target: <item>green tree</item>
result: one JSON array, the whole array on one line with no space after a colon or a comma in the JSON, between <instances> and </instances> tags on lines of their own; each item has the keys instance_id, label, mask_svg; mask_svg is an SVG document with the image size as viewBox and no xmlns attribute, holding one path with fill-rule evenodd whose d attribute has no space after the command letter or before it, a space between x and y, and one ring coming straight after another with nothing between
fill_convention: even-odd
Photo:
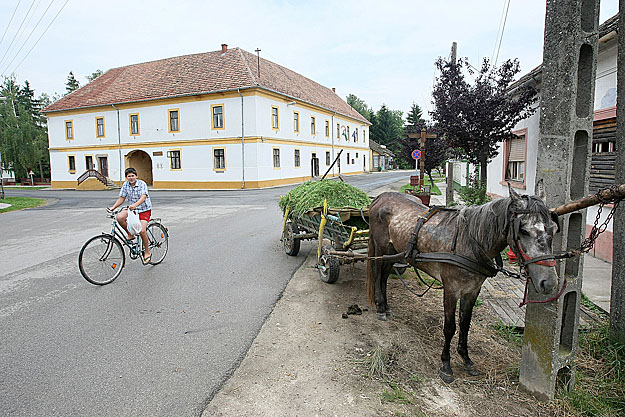
<instances>
[{"instance_id":1,"label":"green tree","mask_svg":"<svg viewBox=\"0 0 625 417\"><path fill-rule=\"evenodd\" d=\"M91 82L104 73L103 72L103 71L99 69L98 69L91 74L92 75L88 75L84 78L87 78L88 82Z\"/></svg>"},{"instance_id":2,"label":"green tree","mask_svg":"<svg viewBox=\"0 0 625 417\"><path fill-rule=\"evenodd\" d=\"M374 113L373 109L368 106L365 101L350 93L346 98L346 102L355 110L372 123L372 117Z\"/></svg>"},{"instance_id":3,"label":"green tree","mask_svg":"<svg viewBox=\"0 0 625 417\"><path fill-rule=\"evenodd\" d=\"M67 78L66 87L66 94L68 94L80 88L79 82L76 80L72 71L71 70Z\"/></svg>"},{"instance_id":4,"label":"green tree","mask_svg":"<svg viewBox=\"0 0 625 417\"><path fill-rule=\"evenodd\" d=\"M408 132L415 132L420 131L421 128L425 126L425 121L422 117L422 112L421 108L417 104L413 102L410 110L407 115L406 119L406 123L404 129Z\"/></svg>"},{"instance_id":5,"label":"green tree","mask_svg":"<svg viewBox=\"0 0 625 417\"><path fill-rule=\"evenodd\" d=\"M41 176L44 167L49 166L49 157L45 121L40 112L40 100L34 99L34 92L27 82L22 89L16 84L15 78L5 78L0 90L0 150L2 154L4 168L13 170L17 178L26 178L29 169L36 171L38 167Z\"/></svg>"},{"instance_id":6,"label":"green tree","mask_svg":"<svg viewBox=\"0 0 625 417\"><path fill-rule=\"evenodd\" d=\"M371 127L371 138L378 143L386 146L393 151L397 153L399 146L399 139L405 136L403 126L404 122L403 117L403 112L399 110L390 110L384 103L375 115L373 123Z\"/></svg>"}]
</instances>

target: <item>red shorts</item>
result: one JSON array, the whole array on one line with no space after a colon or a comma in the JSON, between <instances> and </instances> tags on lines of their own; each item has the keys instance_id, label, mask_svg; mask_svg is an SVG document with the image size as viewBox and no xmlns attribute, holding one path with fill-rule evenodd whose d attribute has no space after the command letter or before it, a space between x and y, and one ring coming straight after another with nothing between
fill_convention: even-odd
<instances>
[{"instance_id":1,"label":"red shorts","mask_svg":"<svg viewBox=\"0 0 625 417\"><path fill-rule=\"evenodd\" d=\"M147 210L149 211L146 211L139 213L139 219L144 221L149 222L149 221L151 217L151 210Z\"/></svg>"}]
</instances>

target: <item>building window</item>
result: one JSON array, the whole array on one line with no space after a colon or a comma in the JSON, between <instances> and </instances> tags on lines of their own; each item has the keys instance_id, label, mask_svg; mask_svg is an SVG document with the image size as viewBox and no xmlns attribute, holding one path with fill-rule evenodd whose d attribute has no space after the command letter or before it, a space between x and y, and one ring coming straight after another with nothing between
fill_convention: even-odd
<instances>
[{"instance_id":1,"label":"building window","mask_svg":"<svg viewBox=\"0 0 625 417\"><path fill-rule=\"evenodd\" d=\"M86 170L92 170L94 169L94 165L93 156L91 155L86 155L85 158L85 162Z\"/></svg>"},{"instance_id":2,"label":"building window","mask_svg":"<svg viewBox=\"0 0 625 417\"><path fill-rule=\"evenodd\" d=\"M138 136L140 133L139 119L139 115L137 114L131 114L129 115L130 123L130 135L133 136Z\"/></svg>"},{"instance_id":3,"label":"building window","mask_svg":"<svg viewBox=\"0 0 625 417\"><path fill-rule=\"evenodd\" d=\"M349 125L347 126L346 127L346 141L349 141L350 137L350 129Z\"/></svg>"},{"instance_id":4,"label":"building window","mask_svg":"<svg viewBox=\"0 0 625 417\"><path fill-rule=\"evenodd\" d=\"M215 148L213 152L214 154L214 170L225 170L226 167L225 162L225 148Z\"/></svg>"},{"instance_id":5,"label":"building window","mask_svg":"<svg viewBox=\"0 0 625 417\"><path fill-rule=\"evenodd\" d=\"M294 152L294 166L296 167L300 167L301 165L300 151L299 149L295 149Z\"/></svg>"},{"instance_id":6,"label":"building window","mask_svg":"<svg viewBox=\"0 0 625 417\"><path fill-rule=\"evenodd\" d=\"M337 140L340 140L340 123L337 123L336 128L337 128L336 133L337 133L336 137L337 135Z\"/></svg>"},{"instance_id":7,"label":"building window","mask_svg":"<svg viewBox=\"0 0 625 417\"><path fill-rule=\"evenodd\" d=\"M366 130L363 130L363 143L367 142L366 141Z\"/></svg>"},{"instance_id":8,"label":"building window","mask_svg":"<svg viewBox=\"0 0 625 417\"><path fill-rule=\"evenodd\" d=\"M173 150L168 152L168 155L170 159L170 169L173 170L181 170L181 151L179 150Z\"/></svg>"},{"instance_id":9,"label":"building window","mask_svg":"<svg viewBox=\"0 0 625 417\"><path fill-rule=\"evenodd\" d=\"M294 132L300 133L299 132L299 112L294 112L293 115L293 126Z\"/></svg>"},{"instance_id":10,"label":"building window","mask_svg":"<svg viewBox=\"0 0 625 417\"><path fill-rule=\"evenodd\" d=\"M316 119L313 115L311 118L311 135L316 135Z\"/></svg>"},{"instance_id":11,"label":"building window","mask_svg":"<svg viewBox=\"0 0 625 417\"><path fill-rule=\"evenodd\" d=\"M76 163L75 156L73 155L68 155L68 169L70 173L74 173L76 170Z\"/></svg>"},{"instance_id":12,"label":"building window","mask_svg":"<svg viewBox=\"0 0 625 417\"><path fill-rule=\"evenodd\" d=\"M328 137L329 137L330 132L329 121L327 120L325 120L325 136Z\"/></svg>"},{"instance_id":13,"label":"building window","mask_svg":"<svg viewBox=\"0 0 625 417\"><path fill-rule=\"evenodd\" d=\"M178 132L180 131L179 110L177 109L172 109L168 111L169 115L169 132Z\"/></svg>"},{"instance_id":14,"label":"building window","mask_svg":"<svg viewBox=\"0 0 625 417\"><path fill-rule=\"evenodd\" d=\"M101 138L105 137L105 131L104 118L102 117L97 117L96 120L96 137Z\"/></svg>"},{"instance_id":15,"label":"building window","mask_svg":"<svg viewBox=\"0 0 625 417\"><path fill-rule=\"evenodd\" d=\"M347 165L351 164L350 163L350 154L348 151L347 156Z\"/></svg>"},{"instance_id":16,"label":"building window","mask_svg":"<svg viewBox=\"0 0 625 417\"><path fill-rule=\"evenodd\" d=\"M73 140L74 138L73 126L73 122L72 120L68 120L66 121L65 122L65 126L66 140Z\"/></svg>"},{"instance_id":17,"label":"building window","mask_svg":"<svg viewBox=\"0 0 625 417\"><path fill-rule=\"evenodd\" d=\"M276 168L280 168L280 149L278 148L273 148L273 167Z\"/></svg>"},{"instance_id":18,"label":"building window","mask_svg":"<svg viewBox=\"0 0 625 417\"><path fill-rule=\"evenodd\" d=\"M220 129L224 129L224 118L223 111L224 113L224 108L223 104L218 104L220 105L213 105L211 106L212 118L212 129L218 130Z\"/></svg>"},{"instance_id":19,"label":"building window","mask_svg":"<svg viewBox=\"0 0 625 417\"><path fill-rule=\"evenodd\" d=\"M357 142L358 142L358 128L355 128L354 137L354 141Z\"/></svg>"},{"instance_id":20,"label":"building window","mask_svg":"<svg viewBox=\"0 0 625 417\"><path fill-rule=\"evenodd\" d=\"M274 106L273 105L271 109L272 121L272 129L278 130L279 128L279 111L278 107Z\"/></svg>"},{"instance_id":21,"label":"building window","mask_svg":"<svg viewBox=\"0 0 625 417\"><path fill-rule=\"evenodd\" d=\"M525 168L526 146L526 131L523 131L514 138L505 142L504 161L504 167L505 171L504 180L515 181L523 183L525 182Z\"/></svg>"}]
</instances>

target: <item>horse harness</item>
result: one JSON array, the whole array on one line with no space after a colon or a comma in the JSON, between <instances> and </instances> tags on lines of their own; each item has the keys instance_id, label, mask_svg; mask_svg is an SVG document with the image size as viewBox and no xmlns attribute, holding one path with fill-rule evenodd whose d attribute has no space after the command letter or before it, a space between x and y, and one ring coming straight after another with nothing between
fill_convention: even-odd
<instances>
[{"instance_id":1,"label":"horse harness","mask_svg":"<svg viewBox=\"0 0 625 417\"><path fill-rule=\"evenodd\" d=\"M570 258L576 255L573 251L558 252L547 255L543 255L532 258L523 251L519 243L519 232L522 215L539 213L537 210L525 209L510 209L511 218L508 224L512 227L512 235L514 243L512 249L517 257L521 273L517 274L503 268L503 261L501 255L497 254L495 258L495 263L485 255L477 243L473 250L478 261L456 253L456 246L460 227L456 227L452 244L451 252L442 252L420 253L417 248L418 233L423 225L438 212L443 210L450 211L459 209L439 207L434 206L420 216L410 239L407 250L403 254L405 261L417 270L417 264L421 262L437 262L450 264L461 268L475 274L492 277L501 272L508 276L518 278L525 278L525 285L524 298L519 307L532 303L546 303L558 299L565 291L567 284L567 280L565 276L562 288L558 294L547 300L528 300L528 287L530 280L528 265L533 263L554 268L556 259ZM560 227L557 215L552 213L553 218L560 231Z\"/></svg>"},{"instance_id":2,"label":"horse harness","mask_svg":"<svg viewBox=\"0 0 625 417\"><path fill-rule=\"evenodd\" d=\"M432 207L419 218L414 230L411 235L408 247L404 254L406 261L412 266L416 268L416 265L421 262L438 262L451 264L464 269L472 273L489 277L495 276L500 270L485 256L475 252L479 260L480 257L483 262L478 262L465 256L456 253L456 247L459 231L459 227L456 228L452 244L451 252L439 252L421 253L417 248L418 235L421 228L425 223L439 211L454 211L459 210L454 208ZM503 262L499 254L496 258L497 263L501 262L503 268Z\"/></svg>"}]
</instances>

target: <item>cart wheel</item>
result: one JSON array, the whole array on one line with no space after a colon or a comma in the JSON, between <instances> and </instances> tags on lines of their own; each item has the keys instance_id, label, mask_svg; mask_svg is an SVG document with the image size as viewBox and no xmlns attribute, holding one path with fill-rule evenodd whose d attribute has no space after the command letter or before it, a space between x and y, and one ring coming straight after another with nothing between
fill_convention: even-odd
<instances>
[{"instance_id":1,"label":"cart wheel","mask_svg":"<svg viewBox=\"0 0 625 417\"><path fill-rule=\"evenodd\" d=\"M320 279L324 282L329 284L334 283L338 280L340 272L340 260L335 258L330 257L327 253L327 251L332 249L331 247L325 246L322 249L322 253L319 264L325 269L319 268Z\"/></svg>"},{"instance_id":2,"label":"cart wheel","mask_svg":"<svg viewBox=\"0 0 625 417\"><path fill-rule=\"evenodd\" d=\"M285 251L286 255L295 256L299 253L300 247L300 239L296 239L294 236L298 234L298 229L297 225L290 221L287 221L284 234L283 241Z\"/></svg>"}]
</instances>

